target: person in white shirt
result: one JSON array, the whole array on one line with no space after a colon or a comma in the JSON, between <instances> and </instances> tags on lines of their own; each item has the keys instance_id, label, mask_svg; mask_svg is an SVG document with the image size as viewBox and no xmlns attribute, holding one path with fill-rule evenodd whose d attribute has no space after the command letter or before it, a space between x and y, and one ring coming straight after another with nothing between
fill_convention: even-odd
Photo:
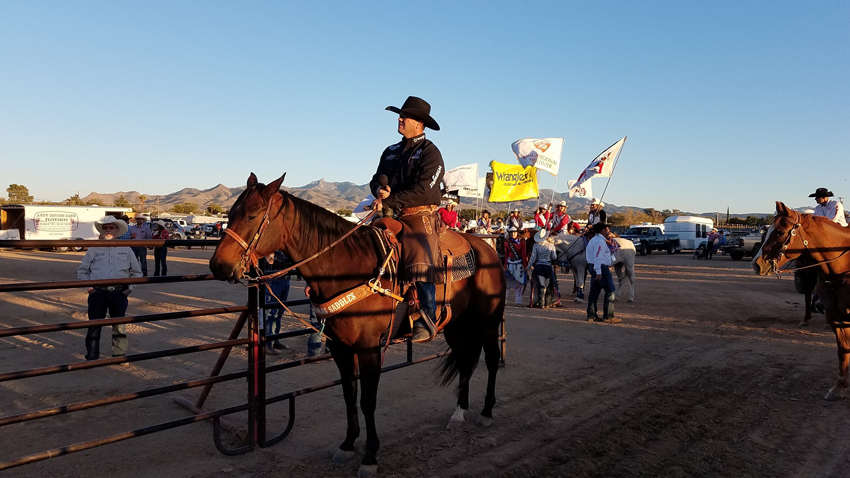
<instances>
[{"instance_id":1,"label":"person in white shirt","mask_svg":"<svg viewBox=\"0 0 850 478\"><path fill-rule=\"evenodd\" d=\"M88 249L77 271L78 280L92 280L137 278L143 276L139 262L130 247L93 247ZM128 306L128 295L134 290L132 285L126 286L97 286L88 290L88 320L96 320L105 318L108 311L111 318L124 317ZM105 216L102 222L94 223L102 240L110 240L118 238L127 232L128 227L125 222L112 216ZM86 360L98 360L100 353L100 338L102 326L88 328L85 342L86 348ZM125 355L127 348L126 324L112 325L112 357Z\"/></svg>"},{"instance_id":2,"label":"person in white shirt","mask_svg":"<svg viewBox=\"0 0 850 478\"><path fill-rule=\"evenodd\" d=\"M620 323L620 319L614 317L614 301L616 289L610 270L612 263L612 256L608 241L610 232L609 225L602 221L593 225L595 235L589 242L586 248L586 256L591 279L590 293L588 298L587 317L587 322ZM603 316L601 320L597 314L597 304L600 293L604 288L605 292L603 304Z\"/></svg>"},{"instance_id":3,"label":"person in white shirt","mask_svg":"<svg viewBox=\"0 0 850 478\"><path fill-rule=\"evenodd\" d=\"M818 204L815 208L814 215L828 218L833 221L844 227L848 225L845 217L843 203L828 198L833 197L833 193L825 188L817 188L816 192L808 196L814 198Z\"/></svg>"},{"instance_id":4,"label":"person in white shirt","mask_svg":"<svg viewBox=\"0 0 850 478\"><path fill-rule=\"evenodd\" d=\"M553 288L548 287L555 277L552 265L557 259L557 253L554 244L550 239L550 235L549 231L545 229L541 229L534 237L535 242L528 263L528 275L532 278L533 292L536 299L532 307L539 308L553 307L555 302L554 292Z\"/></svg>"}]
</instances>

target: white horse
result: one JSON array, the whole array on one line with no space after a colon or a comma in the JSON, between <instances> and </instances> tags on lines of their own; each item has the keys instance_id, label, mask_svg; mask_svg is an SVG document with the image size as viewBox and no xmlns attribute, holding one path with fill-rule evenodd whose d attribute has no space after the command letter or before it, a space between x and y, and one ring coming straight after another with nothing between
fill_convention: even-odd
<instances>
[{"instance_id":1,"label":"white horse","mask_svg":"<svg viewBox=\"0 0 850 478\"><path fill-rule=\"evenodd\" d=\"M562 235L554 238L559 260L567 259L570 263L576 285L579 291L576 295L575 302L583 302L583 291L587 266L586 251L586 244L581 236L567 235ZM614 238L620 247L614 258L614 266L618 280L615 300L619 300L624 279L628 277L630 285L630 293L628 302L634 302L635 286L635 279L634 268L636 252L633 242L620 238ZM622 271L625 266L625 277Z\"/></svg>"}]
</instances>

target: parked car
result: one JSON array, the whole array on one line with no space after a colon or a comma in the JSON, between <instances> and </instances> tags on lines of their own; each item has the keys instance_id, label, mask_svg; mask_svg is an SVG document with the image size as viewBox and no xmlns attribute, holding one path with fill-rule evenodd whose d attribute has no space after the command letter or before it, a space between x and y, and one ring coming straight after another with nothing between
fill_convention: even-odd
<instances>
[{"instance_id":1,"label":"parked car","mask_svg":"<svg viewBox=\"0 0 850 478\"><path fill-rule=\"evenodd\" d=\"M719 246L719 250L729 254L732 259L737 261L741 260L746 256L753 257L757 254L761 247L763 230L758 232L750 232L746 235L739 235L727 236L727 244Z\"/></svg>"},{"instance_id":2,"label":"parked car","mask_svg":"<svg viewBox=\"0 0 850 478\"><path fill-rule=\"evenodd\" d=\"M658 225L642 225L629 228L626 232L620 235L621 238L631 240L634 244L637 251L642 255L650 254L652 250L664 250L671 254L675 253L679 248L679 236L675 234L665 234L662 226Z\"/></svg>"},{"instance_id":3,"label":"parked car","mask_svg":"<svg viewBox=\"0 0 850 478\"><path fill-rule=\"evenodd\" d=\"M186 233L184 228L178 223L170 219L166 218L153 218L152 221L161 220L165 222L165 227L168 232L171 239L176 239L181 240L186 239Z\"/></svg>"}]
</instances>

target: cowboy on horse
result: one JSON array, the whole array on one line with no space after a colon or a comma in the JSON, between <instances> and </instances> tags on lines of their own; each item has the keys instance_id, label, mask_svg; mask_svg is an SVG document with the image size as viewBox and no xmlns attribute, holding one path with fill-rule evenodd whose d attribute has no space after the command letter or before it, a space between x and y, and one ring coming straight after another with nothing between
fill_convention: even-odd
<instances>
[{"instance_id":1,"label":"cowboy on horse","mask_svg":"<svg viewBox=\"0 0 850 478\"><path fill-rule=\"evenodd\" d=\"M430 341L436 334L436 274L435 261L438 255L438 228L436 212L442 197L441 184L445 168L439 149L425 137L424 128L439 131L439 125L430 115L430 104L420 98L409 96L401 108L389 106L385 109L399 114L398 132L403 136L403 140L386 148L381 157L377 170L370 183L371 192L376 198L372 209L384 211L384 215L393 216L391 210L397 212L399 222L404 224L405 230L399 237L402 247L402 277L405 282L415 284L421 312L420 317L414 321L412 336L414 342Z\"/></svg>"}]
</instances>

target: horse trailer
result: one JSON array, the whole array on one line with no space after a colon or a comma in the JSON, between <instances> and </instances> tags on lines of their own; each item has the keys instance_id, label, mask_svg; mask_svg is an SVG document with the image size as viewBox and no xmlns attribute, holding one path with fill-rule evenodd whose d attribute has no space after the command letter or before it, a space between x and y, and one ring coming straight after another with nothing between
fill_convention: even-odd
<instances>
[{"instance_id":1,"label":"horse trailer","mask_svg":"<svg viewBox=\"0 0 850 478\"><path fill-rule=\"evenodd\" d=\"M95 221L101 221L106 215L112 215L118 218L131 211L131 208L115 207L83 206L39 205L23 205L13 204L0 206L0 230L18 230L20 239L33 240L71 239L75 240L98 239L99 235L94 226ZM62 250L68 250L63 246Z\"/></svg>"},{"instance_id":2,"label":"horse trailer","mask_svg":"<svg viewBox=\"0 0 850 478\"><path fill-rule=\"evenodd\" d=\"M679 245L678 250L693 250L697 248L700 242L706 238L712 229L714 224L712 220L707 218L692 216L672 216L665 219L664 229L666 233L679 235Z\"/></svg>"}]
</instances>

